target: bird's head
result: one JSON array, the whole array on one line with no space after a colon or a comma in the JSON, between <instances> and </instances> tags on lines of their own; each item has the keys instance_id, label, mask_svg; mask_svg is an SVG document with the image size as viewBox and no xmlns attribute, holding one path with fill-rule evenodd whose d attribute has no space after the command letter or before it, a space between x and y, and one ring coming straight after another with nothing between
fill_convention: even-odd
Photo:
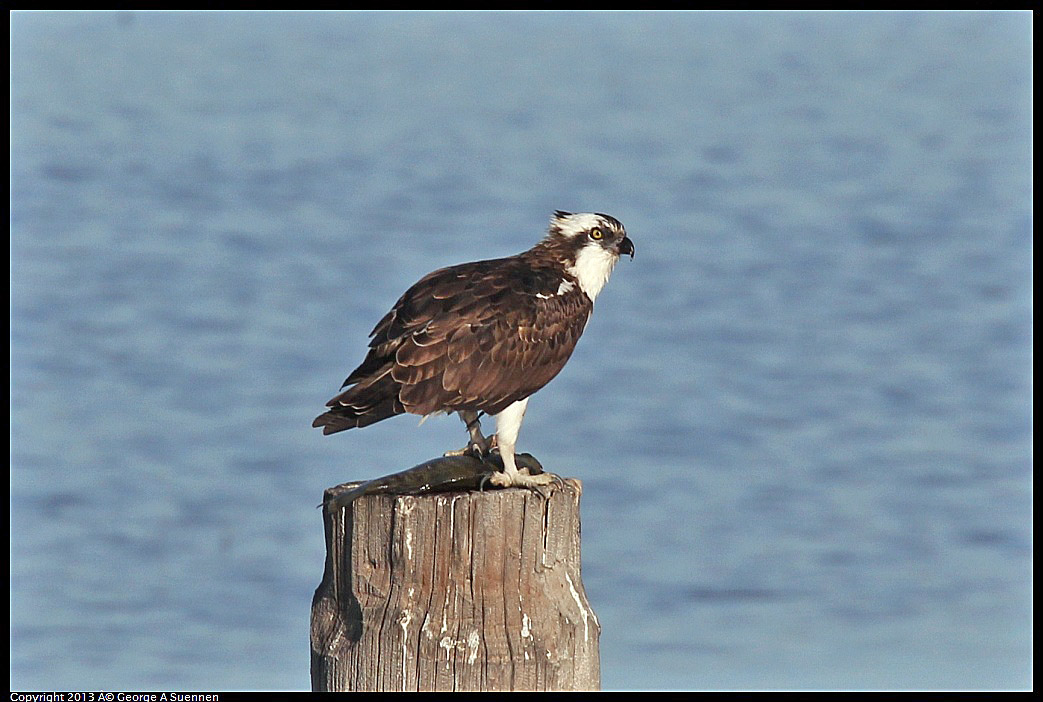
<instances>
[{"instance_id":1,"label":"bird's head","mask_svg":"<svg viewBox=\"0 0 1043 702\"><path fill-rule=\"evenodd\" d=\"M621 255L628 254L633 258L635 249L622 224L616 218L600 213L570 213L558 210L553 214L547 236L540 245L555 256L571 275L575 276L584 291L592 301L601 290Z\"/></svg>"}]
</instances>

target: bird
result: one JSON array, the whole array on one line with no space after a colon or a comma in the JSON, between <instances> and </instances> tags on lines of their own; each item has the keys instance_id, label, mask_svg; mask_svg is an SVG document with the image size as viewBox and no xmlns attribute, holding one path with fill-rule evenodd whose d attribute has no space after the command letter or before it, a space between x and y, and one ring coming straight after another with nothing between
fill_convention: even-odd
<instances>
[{"instance_id":1,"label":"bird","mask_svg":"<svg viewBox=\"0 0 1043 702\"><path fill-rule=\"evenodd\" d=\"M595 301L622 255L634 257L635 247L621 222L603 213L575 213L555 210L545 237L528 250L513 256L454 265L431 272L409 288L372 330L367 354L312 424L326 435L366 426L406 412L424 417L456 412L468 428L469 446L445 455L470 453L483 460L498 451L504 469L493 472L488 481L495 486L536 487L561 479L554 475L517 468L515 446L530 397L558 375L572 354L592 312ZM480 420L483 415L495 417L496 435L487 438L482 434Z\"/></svg>"}]
</instances>

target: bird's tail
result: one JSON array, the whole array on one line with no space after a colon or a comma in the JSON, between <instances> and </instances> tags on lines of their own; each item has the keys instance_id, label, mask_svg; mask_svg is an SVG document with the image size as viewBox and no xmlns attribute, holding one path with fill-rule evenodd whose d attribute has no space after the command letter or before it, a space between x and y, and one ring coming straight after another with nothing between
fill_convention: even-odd
<instances>
[{"instance_id":1,"label":"bird's tail","mask_svg":"<svg viewBox=\"0 0 1043 702\"><path fill-rule=\"evenodd\" d=\"M399 398L400 384L393 379L389 371L362 381L330 400L327 404L329 410L315 418L312 427L322 427L325 435L353 428L363 427L406 411Z\"/></svg>"}]
</instances>

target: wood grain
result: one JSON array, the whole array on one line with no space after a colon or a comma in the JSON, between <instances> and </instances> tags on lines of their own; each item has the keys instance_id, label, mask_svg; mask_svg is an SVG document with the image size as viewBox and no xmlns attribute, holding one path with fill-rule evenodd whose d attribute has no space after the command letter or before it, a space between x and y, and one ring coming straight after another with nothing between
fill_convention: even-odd
<instances>
[{"instance_id":1,"label":"wood grain","mask_svg":"<svg viewBox=\"0 0 1043 702\"><path fill-rule=\"evenodd\" d=\"M580 579L580 482L569 479L543 496L520 488L421 495L364 495L343 509L323 510L328 549L324 577L312 600L312 685L314 691L471 691L598 690L600 682L598 643L600 628ZM351 483L328 489L325 502L358 484Z\"/></svg>"}]
</instances>

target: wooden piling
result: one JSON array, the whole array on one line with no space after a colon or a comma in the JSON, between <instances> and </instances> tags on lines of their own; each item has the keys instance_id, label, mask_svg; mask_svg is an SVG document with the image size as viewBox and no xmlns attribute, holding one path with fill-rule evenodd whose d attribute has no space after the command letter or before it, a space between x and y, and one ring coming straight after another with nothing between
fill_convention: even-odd
<instances>
[{"instance_id":1,"label":"wooden piling","mask_svg":"<svg viewBox=\"0 0 1043 702\"><path fill-rule=\"evenodd\" d=\"M313 600L311 623L312 691L475 691L598 690L600 684L599 623L587 599L580 577L580 482L569 480L550 489L547 498L521 488L417 495L362 495L343 508L329 508L330 500L359 484L351 483L326 490L323 512L327 547L325 572Z\"/></svg>"}]
</instances>

